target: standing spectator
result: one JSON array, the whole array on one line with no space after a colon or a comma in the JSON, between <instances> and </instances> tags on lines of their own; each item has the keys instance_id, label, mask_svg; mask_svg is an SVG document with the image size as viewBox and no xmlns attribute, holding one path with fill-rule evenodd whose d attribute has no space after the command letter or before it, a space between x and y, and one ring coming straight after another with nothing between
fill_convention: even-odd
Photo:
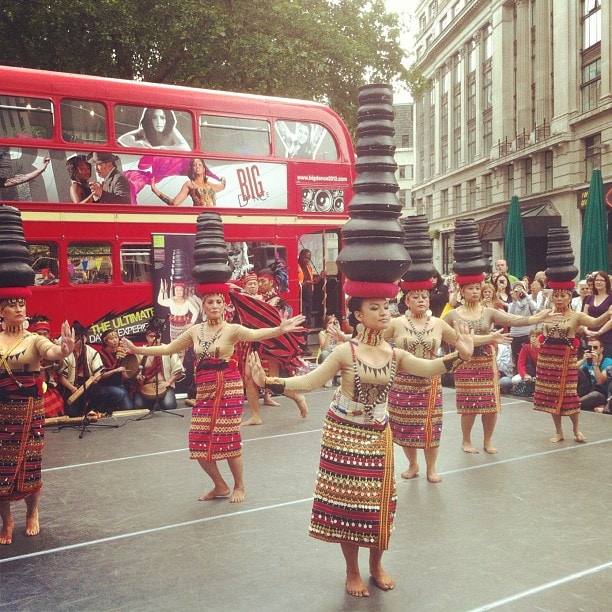
<instances>
[{"instance_id":1,"label":"standing spectator","mask_svg":"<svg viewBox=\"0 0 612 612\"><path fill-rule=\"evenodd\" d=\"M298 259L298 278L301 290L301 309L302 313L305 317L305 326L311 328L314 323L312 315L314 287L320 278L314 272L311 262L312 255L310 250L306 249L302 249L299 254Z\"/></svg>"},{"instance_id":2,"label":"standing spectator","mask_svg":"<svg viewBox=\"0 0 612 612\"><path fill-rule=\"evenodd\" d=\"M507 262L505 259L498 259L495 263L495 271L494 276L497 275L502 274L506 276L510 284L515 282L519 279L509 273Z\"/></svg>"},{"instance_id":3,"label":"standing spectator","mask_svg":"<svg viewBox=\"0 0 612 612\"><path fill-rule=\"evenodd\" d=\"M432 282L432 287L430 291L429 307L433 316L439 318L449 302L449 290L440 273L436 271L431 280Z\"/></svg>"},{"instance_id":4,"label":"standing spectator","mask_svg":"<svg viewBox=\"0 0 612 612\"><path fill-rule=\"evenodd\" d=\"M538 312L537 303L528 295L526 286L523 281L518 281L513 284L511 296L512 300L508 307L508 313L523 317L527 317ZM512 339L511 349L512 351L512 360L515 367L518 361L519 354L522 346L529 343L529 335L531 328L530 326L511 326L509 332Z\"/></svg>"},{"instance_id":5,"label":"standing spectator","mask_svg":"<svg viewBox=\"0 0 612 612\"><path fill-rule=\"evenodd\" d=\"M512 302L512 298L510 290L510 284L508 276L502 273L499 273L493 276L493 284L495 288L497 297L500 302L504 304L506 311L508 307L508 305Z\"/></svg>"},{"instance_id":6,"label":"standing spectator","mask_svg":"<svg viewBox=\"0 0 612 612\"><path fill-rule=\"evenodd\" d=\"M545 282L545 277L536 275L530 286L530 292L531 298L535 301L538 311L548 308L549 296L549 292L543 283Z\"/></svg>"},{"instance_id":7,"label":"standing spectator","mask_svg":"<svg viewBox=\"0 0 612 612\"><path fill-rule=\"evenodd\" d=\"M586 299L591 293L586 279L578 281L577 287L578 295L572 298L571 304L571 308L576 311L583 311Z\"/></svg>"},{"instance_id":8,"label":"standing spectator","mask_svg":"<svg viewBox=\"0 0 612 612\"><path fill-rule=\"evenodd\" d=\"M612 306L611 283L609 275L603 271L599 271L594 273L593 281L594 285L593 295L588 295L584 303L583 311L588 315L594 318L598 317L607 311ZM605 325L597 327L590 327L586 333L587 337L591 338L598 337L602 343L604 348L604 356L612 358L612 322L606 322Z\"/></svg>"},{"instance_id":9,"label":"standing spectator","mask_svg":"<svg viewBox=\"0 0 612 612\"><path fill-rule=\"evenodd\" d=\"M117 169L116 162L118 158L114 155L110 153L100 152L94 152L88 157L88 161L94 165L97 173L101 180L92 182L90 186L93 196L93 201L97 203L122 204L131 204L131 199L130 184L127 178Z\"/></svg>"}]
</instances>

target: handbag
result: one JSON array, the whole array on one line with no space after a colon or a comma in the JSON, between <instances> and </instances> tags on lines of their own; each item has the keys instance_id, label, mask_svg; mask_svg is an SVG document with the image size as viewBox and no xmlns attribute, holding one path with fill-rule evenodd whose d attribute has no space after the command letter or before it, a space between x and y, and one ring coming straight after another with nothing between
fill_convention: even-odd
<instances>
[{"instance_id":1,"label":"handbag","mask_svg":"<svg viewBox=\"0 0 612 612\"><path fill-rule=\"evenodd\" d=\"M512 395L519 397L533 397L535 390L535 382L532 378L531 380L522 380L515 384L512 391Z\"/></svg>"}]
</instances>

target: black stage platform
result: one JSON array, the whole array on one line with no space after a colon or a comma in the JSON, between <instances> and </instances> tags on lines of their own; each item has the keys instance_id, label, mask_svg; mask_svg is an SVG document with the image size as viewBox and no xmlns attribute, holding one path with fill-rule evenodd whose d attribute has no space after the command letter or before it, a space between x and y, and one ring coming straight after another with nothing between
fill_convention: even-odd
<instances>
[{"instance_id":1,"label":"black stage platform","mask_svg":"<svg viewBox=\"0 0 612 612\"><path fill-rule=\"evenodd\" d=\"M582 413L580 423L589 443L574 443L569 420L564 420L566 440L558 445L547 442L554 431L550 416L534 412L530 403L506 395L494 438L500 454L469 455L461 452L459 419L454 410L454 390L445 389L445 420L438 467L444 481L437 485L426 482L424 460L419 450L422 474L418 479L398 482L398 515L384 565L397 582L396 590L382 593L371 582L369 599L355 599L344 593L344 565L340 547L307 537L322 421L332 390L323 389L309 394L310 417L302 422L293 403L281 397L282 408L262 408L264 425L243 430L247 500L233 505L226 500L196 501L211 484L196 462L188 461L187 438L189 420L161 413L143 421L117 416L118 428L94 428L79 440L80 429L46 430L45 483L41 499L41 535L30 539L23 536L25 505L21 502L12 504L16 526L12 545L0 547L0 610L149 611L153 610L274 611L370 611L573 610L596 611L610 609L612 589L612 550L610 465L612 456L612 416ZM407 466L401 449L396 449L396 475ZM472 441L481 447L482 427L477 420ZM367 576L367 551L361 551L362 566Z\"/></svg>"}]
</instances>

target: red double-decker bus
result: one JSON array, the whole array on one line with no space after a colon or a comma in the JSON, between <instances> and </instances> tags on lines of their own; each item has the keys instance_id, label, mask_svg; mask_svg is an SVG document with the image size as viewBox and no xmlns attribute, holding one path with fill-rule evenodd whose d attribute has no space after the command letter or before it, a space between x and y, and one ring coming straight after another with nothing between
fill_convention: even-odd
<instances>
[{"instance_id":1,"label":"red double-decker bus","mask_svg":"<svg viewBox=\"0 0 612 612\"><path fill-rule=\"evenodd\" d=\"M150 317L162 291L170 292L173 280L190 268L191 244L196 218L204 206L214 205L222 217L231 262L244 269L266 267L278 257L287 263L289 285L286 300L296 313L301 305L296 261L301 248L310 249L315 272L327 274L315 291L314 320L320 324L326 311L341 315L341 284L335 262L339 247L339 229L345 221L351 195L354 155L349 133L337 115L324 105L312 102L7 67L0 67L0 201L20 208L37 280L27 311L51 317L54 330L64 321L102 322L130 334ZM205 167L207 178L204 188L196 190L198 162ZM175 235L185 235L184 244Z\"/></svg>"}]
</instances>

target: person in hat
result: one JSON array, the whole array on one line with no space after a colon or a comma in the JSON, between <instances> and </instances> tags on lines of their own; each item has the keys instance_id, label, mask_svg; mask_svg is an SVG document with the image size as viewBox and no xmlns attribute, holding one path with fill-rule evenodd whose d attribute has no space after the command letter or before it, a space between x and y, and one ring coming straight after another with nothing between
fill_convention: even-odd
<instances>
[{"instance_id":1,"label":"person in hat","mask_svg":"<svg viewBox=\"0 0 612 612\"><path fill-rule=\"evenodd\" d=\"M243 383L234 353L235 345L240 342L254 342L275 337L299 328L305 319L301 316L283 320L279 327L262 329L250 329L238 324L227 323L224 318L226 299L230 286L226 283L205 283L198 286L198 292L202 298L202 305L205 322L191 326L177 339L166 345L138 347L125 337L121 340L123 349L129 354L156 355L170 355L182 352L192 345L196 354L196 374L197 396L195 405L192 410L192 420L189 435L190 458L197 461L213 482L213 488L199 497L200 502L228 496L230 502L243 502L245 497L242 449L240 429L244 398ZM232 492L221 474L217 462L226 459L234 479L234 487Z\"/></svg>"},{"instance_id":2,"label":"person in hat","mask_svg":"<svg viewBox=\"0 0 612 612\"><path fill-rule=\"evenodd\" d=\"M173 410L177 408L177 402L175 392L175 383L185 378L185 369L179 354L159 356L143 356L140 362L139 373L136 378L137 387L134 398L134 406L138 409L153 409L157 402L161 410ZM161 344L161 336L166 320L152 320L147 327L145 336L147 346L157 346Z\"/></svg>"},{"instance_id":3,"label":"person in hat","mask_svg":"<svg viewBox=\"0 0 612 612\"><path fill-rule=\"evenodd\" d=\"M523 317L527 317L538 312L537 304L529 294L525 282L521 281L516 281L512 286L511 296L512 300L508 306L508 313ZM512 358L515 370L517 365L520 351L523 345L529 345L529 334L533 326L511 326L509 332L512 339L511 349L512 353Z\"/></svg>"},{"instance_id":4,"label":"person in hat","mask_svg":"<svg viewBox=\"0 0 612 612\"><path fill-rule=\"evenodd\" d=\"M101 180L92 182L90 186L93 196L93 201L97 203L120 204L131 204L131 198L130 183L123 173L119 171L116 165L117 157L111 153L103 152L94 152L88 156L88 160L95 168L97 174Z\"/></svg>"},{"instance_id":5,"label":"person in hat","mask_svg":"<svg viewBox=\"0 0 612 612\"><path fill-rule=\"evenodd\" d=\"M423 449L426 463L427 480L433 484L442 481L436 469L436 463L442 431L443 411L440 376L425 378L406 373L398 372L389 393L389 418L394 442L401 446L409 462L408 468L400 476L405 479L412 479L418 475L417 449ZM456 338L456 330L444 321L430 314L429 292L433 286L431 279L420 281L402 279L403 301L407 308L404 314L392 320L384 338L393 341L394 345L401 348L422 359L432 359L436 357L443 342L453 346ZM500 331L493 330L489 335L474 336L474 346L494 343L505 344L510 340Z\"/></svg>"}]
</instances>

